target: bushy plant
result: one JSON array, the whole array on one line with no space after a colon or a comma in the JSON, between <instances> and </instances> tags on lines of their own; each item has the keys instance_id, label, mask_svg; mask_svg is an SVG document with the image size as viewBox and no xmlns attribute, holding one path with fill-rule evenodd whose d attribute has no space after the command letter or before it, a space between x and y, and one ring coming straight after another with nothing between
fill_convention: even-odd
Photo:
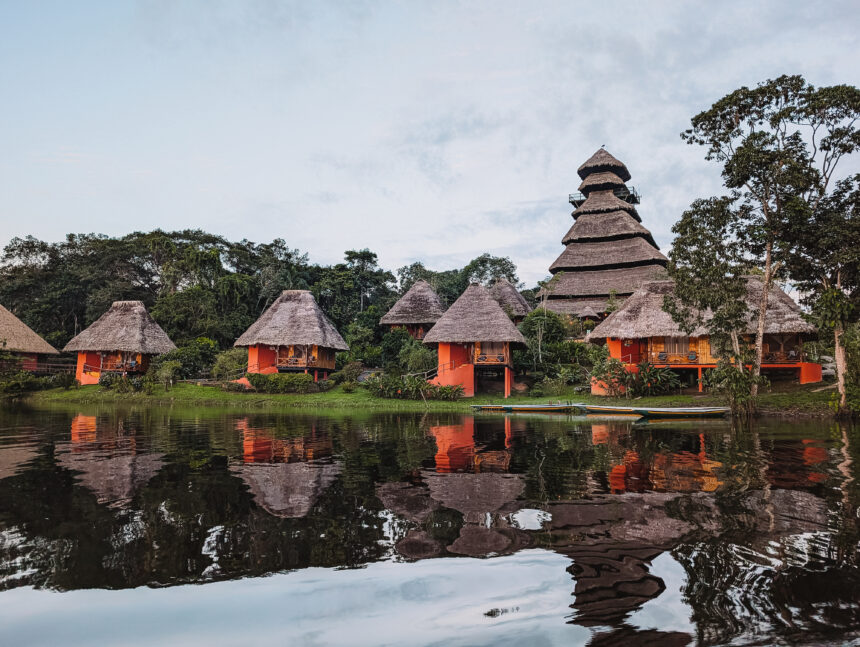
<instances>
[{"instance_id":1,"label":"bushy plant","mask_svg":"<svg viewBox=\"0 0 860 647\"><path fill-rule=\"evenodd\" d=\"M603 384L608 394L613 397L618 397L625 394L630 395L629 388L633 383L635 379L635 375L627 370L622 362L615 358L607 358L594 365L591 371L591 378Z\"/></svg>"},{"instance_id":2,"label":"bushy plant","mask_svg":"<svg viewBox=\"0 0 860 647\"><path fill-rule=\"evenodd\" d=\"M341 386L344 393L353 393L358 386L358 383L353 381L344 381Z\"/></svg>"},{"instance_id":3,"label":"bushy plant","mask_svg":"<svg viewBox=\"0 0 860 647\"><path fill-rule=\"evenodd\" d=\"M316 392L320 390L319 386L315 383L312 375L301 373L282 373L269 375L253 373L248 373L246 376L254 389L261 392L273 394L286 393L303 393Z\"/></svg>"},{"instance_id":4,"label":"bushy plant","mask_svg":"<svg viewBox=\"0 0 860 647\"><path fill-rule=\"evenodd\" d=\"M716 368L706 371L703 376L703 382L704 386L726 400L731 409L733 414L738 415L744 414L748 415L755 412L755 397L751 393L751 388L754 383L760 385L767 385L767 380L763 375L756 376L749 370L741 370L731 361L724 359L719 359Z\"/></svg>"},{"instance_id":5,"label":"bushy plant","mask_svg":"<svg viewBox=\"0 0 860 647\"><path fill-rule=\"evenodd\" d=\"M112 390L116 385L122 376L120 374L102 371L98 381L98 385L101 389L108 390Z\"/></svg>"},{"instance_id":6,"label":"bushy plant","mask_svg":"<svg viewBox=\"0 0 860 647\"><path fill-rule=\"evenodd\" d=\"M652 396L665 394L680 388L681 384L679 377L673 370L667 367L657 367L647 361L643 361L638 366L638 371L635 375L630 388L633 396Z\"/></svg>"},{"instance_id":7,"label":"bushy plant","mask_svg":"<svg viewBox=\"0 0 860 647\"><path fill-rule=\"evenodd\" d=\"M0 394L10 396L14 396L29 392L41 390L50 386L51 384L50 378L40 378L27 371L18 371L16 372L5 372L0 381Z\"/></svg>"},{"instance_id":8,"label":"bushy plant","mask_svg":"<svg viewBox=\"0 0 860 647\"><path fill-rule=\"evenodd\" d=\"M417 376L397 376L386 374L382 376L370 378L363 384L370 392L378 397L395 399L456 400L463 396L463 389L461 385L449 386L441 386L432 384Z\"/></svg>"},{"instance_id":9,"label":"bushy plant","mask_svg":"<svg viewBox=\"0 0 860 647\"><path fill-rule=\"evenodd\" d=\"M66 390L68 390L73 387L77 388L80 385L73 373L58 373L51 376L51 382L52 386Z\"/></svg>"},{"instance_id":10,"label":"bushy plant","mask_svg":"<svg viewBox=\"0 0 860 647\"><path fill-rule=\"evenodd\" d=\"M154 376L159 383L163 385L168 392L176 380L180 378L181 374L182 366L181 362L177 360L170 360L161 363L155 371Z\"/></svg>"},{"instance_id":11,"label":"bushy plant","mask_svg":"<svg viewBox=\"0 0 860 647\"><path fill-rule=\"evenodd\" d=\"M241 348L232 348L221 352L216 356L211 370L211 375L213 379L221 381L234 380L242 377L247 368L248 362L248 353L247 349Z\"/></svg>"},{"instance_id":12,"label":"bushy plant","mask_svg":"<svg viewBox=\"0 0 860 647\"><path fill-rule=\"evenodd\" d=\"M187 344L167 353L158 356L152 359L150 366L156 375L162 365L168 362L179 362L179 368L176 375L181 379L188 379L198 377L209 372L212 368L219 353L216 342L206 337L198 337Z\"/></svg>"}]
</instances>

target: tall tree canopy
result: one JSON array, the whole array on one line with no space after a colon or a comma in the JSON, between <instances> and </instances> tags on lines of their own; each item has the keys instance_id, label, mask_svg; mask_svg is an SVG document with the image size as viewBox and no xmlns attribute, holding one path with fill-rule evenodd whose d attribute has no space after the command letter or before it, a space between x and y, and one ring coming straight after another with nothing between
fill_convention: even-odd
<instances>
[{"instance_id":1,"label":"tall tree canopy","mask_svg":"<svg viewBox=\"0 0 860 647\"><path fill-rule=\"evenodd\" d=\"M845 85L816 88L799 76L782 76L751 88L743 87L727 95L693 118L691 128L681 135L686 142L706 147L706 158L721 165L724 184L728 192L723 210L695 208L684 214L684 218L699 218L703 229L723 227L727 234L722 246L741 264L761 268L765 289L758 305L753 374L758 376L763 349L763 335L769 288L775 279L788 274L787 262L797 243L792 234L796 221L812 218L838 180L837 170L840 160L856 151L860 141L856 122L860 112L860 89ZM702 281L713 270L694 253L702 244L682 234L673 245L673 266L669 269L679 281L695 276ZM682 219L676 229L686 230L693 226ZM751 389L754 396L758 383L753 380Z\"/></svg>"}]
</instances>

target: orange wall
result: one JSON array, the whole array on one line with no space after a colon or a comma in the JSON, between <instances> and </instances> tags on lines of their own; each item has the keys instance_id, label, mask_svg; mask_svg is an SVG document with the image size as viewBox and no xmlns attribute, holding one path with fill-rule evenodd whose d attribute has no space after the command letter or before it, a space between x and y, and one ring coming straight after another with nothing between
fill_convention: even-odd
<instances>
[{"instance_id":1,"label":"orange wall","mask_svg":"<svg viewBox=\"0 0 860 647\"><path fill-rule=\"evenodd\" d=\"M99 369L101 361L99 353L93 351L87 352L82 351L77 354L76 378L81 385L89 385L98 383L100 375ZM84 371L84 365L88 367Z\"/></svg>"},{"instance_id":2,"label":"orange wall","mask_svg":"<svg viewBox=\"0 0 860 647\"><path fill-rule=\"evenodd\" d=\"M431 382L440 385L459 385L463 387L465 397L473 397L475 381L474 376L474 366L471 362L471 350L468 345L458 344L440 343L438 347L438 375Z\"/></svg>"},{"instance_id":3,"label":"orange wall","mask_svg":"<svg viewBox=\"0 0 860 647\"><path fill-rule=\"evenodd\" d=\"M256 345L248 347L248 373L261 373L266 374L277 373L277 350L262 346Z\"/></svg>"},{"instance_id":4,"label":"orange wall","mask_svg":"<svg viewBox=\"0 0 860 647\"><path fill-rule=\"evenodd\" d=\"M609 352L611 358L621 359L622 353L622 348L621 339L609 338L607 340L607 345Z\"/></svg>"}]
</instances>

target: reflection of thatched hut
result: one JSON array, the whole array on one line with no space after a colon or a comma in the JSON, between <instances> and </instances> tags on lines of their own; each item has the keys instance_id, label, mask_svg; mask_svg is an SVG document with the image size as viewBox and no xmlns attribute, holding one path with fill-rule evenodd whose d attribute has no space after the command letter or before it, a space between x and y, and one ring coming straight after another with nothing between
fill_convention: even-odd
<instances>
[{"instance_id":1,"label":"reflection of thatched hut","mask_svg":"<svg viewBox=\"0 0 860 647\"><path fill-rule=\"evenodd\" d=\"M64 351L76 351L78 355L76 376L81 384L96 384L102 372L133 373L145 373L151 357L174 350L176 346L150 315L141 301L118 301L113 303L109 310L65 346Z\"/></svg>"},{"instance_id":2,"label":"reflection of thatched hut","mask_svg":"<svg viewBox=\"0 0 860 647\"><path fill-rule=\"evenodd\" d=\"M577 170L582 182L579 188L580 193L571 195L570 200L575 209L572 215L575 222L562 240L566 248L549 269L555 277L542 291L547 309L582 319L605 313L614 294L620 303L644 282L662 278L667 260L657 247L651 234L643 225L634 205L639 203L639 195L624 184L631 178L626 166L605 150L601 148Z\"/></svg>"},{"instance_id":3,"label":"reflection of thatched hut","mask_svg":"<svg viewBox=\"0 0 860 647\"><path fill-rule=\"evenodd\" d=\"M426 472L421 475L430 489L431 497L445 507L460 511L468 523L481 523L488 514L503 512L522 494L525 485L521 475L496 473L446 473Z\"/></svg>"},{"instance_id":4,"label":"reflection of thatched hut","mask_svg":"<svg viewBox=\"0 0 860 647\"><path fill-rule=\"evenodd\" d=\"M315 464L311 463L245 463L231 468L248 486L257 504L274 516L285 518L301 518L307 515L321 494L333 483L340 471L340 466L336 463Z\"/></svg>"},{"instance_id":5,"label":"reflection of thatched hut","mask_svg":"<svg viewBox=\"0 0 860 647\"><path fill-rule=\"evenodd\" d=\"M0 480L13 476L19 472L21 467L36 457L38 453L37 447L18 445L0 447Z\"/></svg>"},{"instance_id":6,"label":"reflection of thatched hut","mask_svg":"<svg viewBox=\"0 0 860 647\"><path fill-rule=\"evenodd\" d=\"M424 338L425 344L438 344L438 374L434 381L442 385L462 385L466 397L473 397L475 390L476 370L504 371L505 397L509 397L513 376L510 344L515 343L525 344L524 338L486 288L478 284L472 284L437 322Z\"/></svg>"},{"instance_id":7,"label":"reflection of thatched hut","mask_svg":"<svg viewBox=\"0 0 860 647\"><path fill-rule=\"evenodd\" d=\"M409 289L380 320L380 324L395 327L405 327L410 334L417 339L423 339L426 333L445 312L445 308L441 300L427 281L418 280Z\"/></svg>"},{"instance_id":8,"label":"reflection of thatched hut","mask_svg":"<svg viewBox=\"0 0 860 647\"><path fill-rule=\"evenodd\" d=\"M439 508L439 503L431 497L428 488L399 482L392 482L379 485L376 490L377 496L386 508L404 519L420 524L427 520L431 513Z\"/></svg>"},{"instance_id":9,"label":"reflection of thatched hut","mask_svg":"<svg viewBox=\"0 0 860 647\"><path fill-rule=\"evenodd\" d=\"M490 289L491 295L515 323L519 323L532 309L519 291L506 278L499 278Z\"/></svg>"},{"instance_id":10,"label":"reflection of thatched hut","mask_svg":"<svg viewBox=\"0 0 860 647\"><path fill-rule=\"evenodd\" d=\"M329 319L319 306L309 290L285 290L273 304L235 341L235 346L249 348L248 372L265 374L294 371L313 372L316 379L321 371L323 379L335 368L335 355L337 351L348 350L348 346Z\"/></svg>"},{"instance_id":11,"label":"reflection of thatched hut","mask_svg":"<svg viewBox=\"0 0 860 647\"><path fill-rule=\"evenodd\" d=\"M0 305L0 349L15 354L24 370L36 370L40 356L49 355L57 355L58 351L49 344L7 309Z\"/></svg>"},{"instance_id":12,"label":"reflection of thatched hut","mask_svg":"<svg viewBox=\"0 0 860 647\"><path fill-rule=\"evenodd\" d=\"M702 370L716 366L717 359L715 350L711 345L707 328L699 327L688 336L663 308L664 298L672 294L674 284L670 281L653 281L644 284L616 311L589 333L587 340L594 342L606 342L611 355L631 366L645 360L657 365L696 371L700 379ZM796 369L801 383L821 381L821 367L804 361L801 346L804 337L814 332L814 327L805 321L797 304L775 284L770 288L765 326L763 369ZM757 326L756 310L762 296L763 284L760 278L751 275L747 280L746 302L749 312L746 329L741 331L750 342Z\"/></svg>"},{"instance_id":13,"label":"reflection of thatched hut","mask_svg":"<svg viewBox=\"0 0 860 647\"><path fill-rule=\"evenodd\" d=\"M78 473L76 479L80 484L93 492L96 496L99 503L115 506L123 506L130 502L134 495L154 477L164 464L161 454L149 454L136 453L133 449L128 453L117 454L118 448L102 450L96 449L80 451L71 448L58 456L58 462L62 467Z\"/></svg>"}]
</instances>

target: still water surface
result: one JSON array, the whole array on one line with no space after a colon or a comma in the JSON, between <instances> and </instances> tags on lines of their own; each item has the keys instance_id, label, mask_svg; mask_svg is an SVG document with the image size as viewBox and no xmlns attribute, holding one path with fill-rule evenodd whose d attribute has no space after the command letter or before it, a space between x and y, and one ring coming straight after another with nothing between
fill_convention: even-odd
<instances>
[{"instance_id":1,"label":"still water surface","mask_svg":"<svg viewBox=\"0 0 860 647\"><path fill-rule=\"evenodd\" d=\"M651 423L539 416L226 414L205 410L41 410L0 409L0 644L7 645L681 645L860 644L859 431L829 422L763 422L748 430L734 430L725 422Z\"/></svg>"}]
</instances>

